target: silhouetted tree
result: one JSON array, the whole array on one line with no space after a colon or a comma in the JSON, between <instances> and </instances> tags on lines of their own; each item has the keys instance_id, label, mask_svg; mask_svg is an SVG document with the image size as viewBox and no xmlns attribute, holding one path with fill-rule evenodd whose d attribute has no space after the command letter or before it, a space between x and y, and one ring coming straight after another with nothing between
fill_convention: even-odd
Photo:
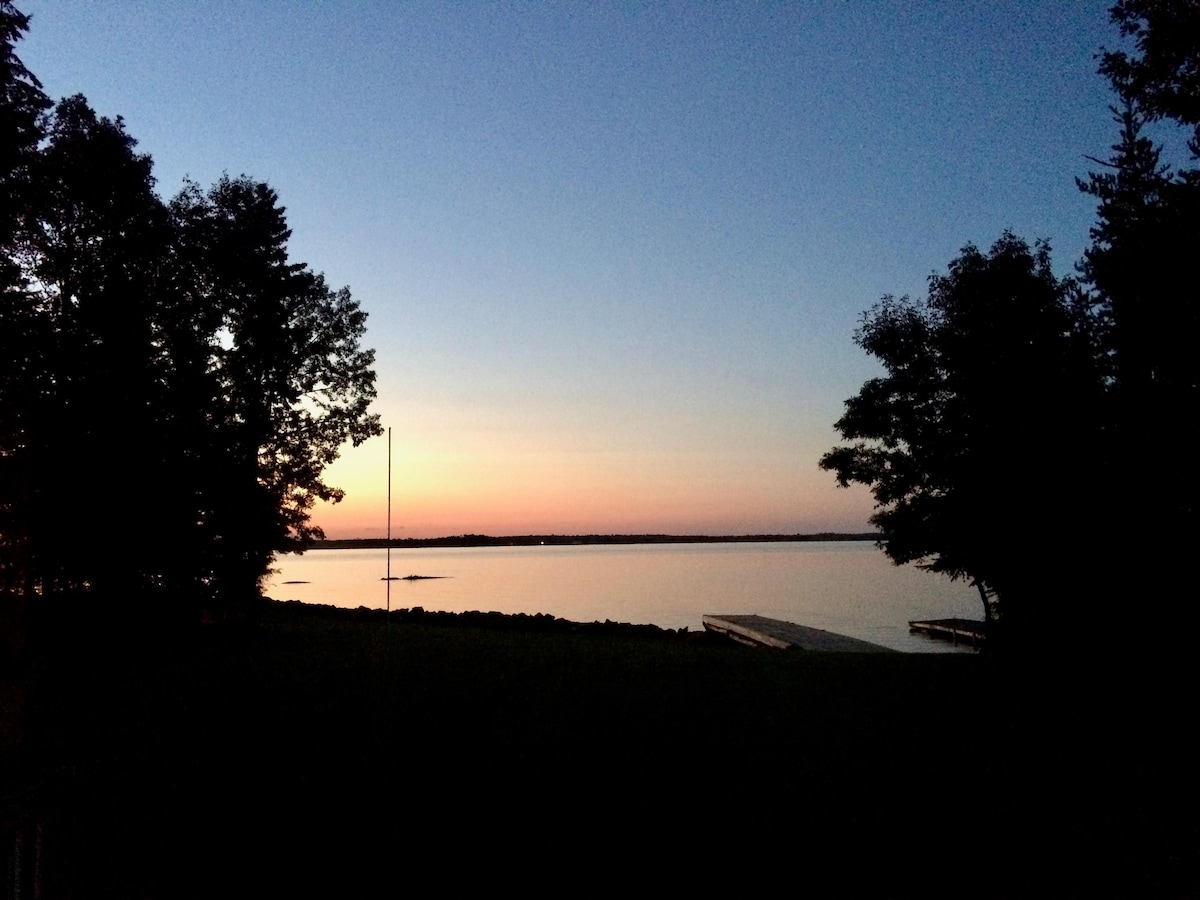
<instances>
[{"instance_id":1,"label":"silhouetted tree","mask_svg":"<svg viewBox=\"0 0 1200 900\"><path fill-rule=\"evenodd\" d=\"M996 615L1010 626L1031 614L1065 617L1077 606L1052 588L1083 577L1081 560L1064 551L1071 531L1086 524L1080 515L1089 486L1080 484L1080 464L1086 461L1101 382L1093 365L1093 320L1075 283L1054 277L1047 245L1034 248L1007 232L986 255L968 244L944 275L932 275L926 301L887 297L865 315L855 341L883 364L887 374L867 382L835 426L852 445L832 449L819 463L836 474L840 486L859 483L871 486L877 505L871 521L882 530L886 553L898 564L913 562L931 571L969 580L981 592L986 618ZM1048 557L1068 571L1058 579L1030 563Z\"/></svg>"},{"instance_id":2,"label":"silhouetted tree","mask_svg":"<svg viewBox=\"0 0 1200 900\"><path fill-rule=\"evenodd\" d=\"M308 519L315 502L342 497L321 475L346 441L357 444L382 430L368 408L375 395L372 351L361 348L366 316L347 289L331 290L320 275L287 257L289 231L275 192L265 183L225 177L206 193L190 182L168 206L156 194L150 156L139 154L121 119L98 117L82 96L67 98L45 117L48 102L12 50L28 21L6 2L0 5L0 263L0 590L30 595L81 592L168 597L177 609L206 609L219 615L254 596L275 552L301 549L321 533ZM122 506L134 533L102 525L114 504Z\"/></svg>"},{"instance_id":3,"label":"silhouetted tree","mask_svg":"<svg viewBox=\"0 0 1200 900\"><path fill-rule=\"evenodd\" d=\"M1098 200L1097 224L1080 270L1105 316L1104 349L1112 370L1107 413L1109 465L1105 488L1111 497L1110 516L1104 528L1112 557L1156 563L1132 563L1112 570L1111 590L1130 596L1149 595L1184 630L1197 619L1195 604L1182 599L1177 587L1191 576L1182 569L1200 535L1200 480L1190 452L1200 438L1200 300L1194 284L1193 257L1200 242L1200 10L1194 2L1127 0L1112 7L1111 17L1137 52L1104 52L1099 71L1108 77L1121 103L1113 110L1120 134L1109 158L1079 186ZM1161 163L1161 148L1147 136L1147 126L1160 121L1190 129L1189 156L1177 169Z\"/></svg>"},{"instance_id":4,"label":"silhouetted tree","mask_svg":"<svg viewBox=\"0 0 1200 900\"><path fill-rule=\"evenodd\" d=\"M1107 77L1121 99L1137 99L1142 112L1151 120L1171 120L1193 129L1191 149L1194 158L1200 155L1200 7L1192 0L1120 0L1110 9L1110 16L1124 37L1133 39L1137 53L1132 55L1122 51L1107 51L1102 54L1100 73Z\"/></svg>"},{"instance_id":5,"label":"silhouetted tree","mask_svg":"<svg viewBox=\"0 0 1200 900\"><path fill-rule=\"evenodd\" d=\"M59 102L47 127L47 142L39 161L38 203L30 236L31 274L37 286L41 316L52 337L41 361L49 374L39 402L35 486L39 498L32 518L36 567L56 589L120 589L131 593L157 584L166 537L158 527L136 542L117 529L87 527L96 515L100 485L116 486L111 502L133 503L139 521L162 522L161 508L172 486L160 422L167 402L160 373L163 349L158 332L157 279L170 238L165 207L155 193L150 158L137 152L121 121L97 117L81 96Z\"/></svg>"},{"instance_id":6,"label":"silhouetted tree","mask_svg":"<svg viewBox=\"0 0 1200 900\"><path fill-rule=\"evenodd\" d=\"M1200 240L1200 8L1191 0L1122 0L1111 9L1112 19L1137 50L1104 52L1100 67L1120 98L1113 112L1120 134L1109 158L1079 186L1100 201L1091 244L1079 266L1083 285L1053 279L1044 247L1034 254L1008 235L985 258L969 246L947 275L934 277L926 304L888 299L865 317L857 342L882 361L889 374L866 384L837 426L855 445L834 449L821 460L843 483L870 484L889 556L974 582L1009 634L1026 641L1038 630L1104 631L1131 598L1148 597L1186 633L1196 624L1197 608L1178 588L1200 532L1200 477L1189 452L1200 440L1200 300L1192 284L1192 258ZM1190 162L1173 171L1146 130L1159 121L1191 128Z\"/></svg>"},{"instance_id":7,"label":"silhouetted tree","mask_svg":"<svg viewBox=\"0 0 1200 900\"><path fill-rule=\"evenodd\" d=\"M178 260L186 267L180 279L194 320L184 341L192 364L190 393L206 412L208 460L201 468L204 480L203 533L214 551L212 576L223 591L243 591L257 584L275 551L300 549L323 534L309 523L309 514L316 500L339 501L343 492L324 483L321 474L347 440L355 445L380 432L378 417L368 413L374 391L373 351L360 348L366 317L347 289L330 290L322 276L288 260L286 245L290 232L275 192L263 182L225 177L206 194L192 183L171 204L179 239Z\"/></svg>"},{"instance_id":8,"label":"silhouetted tree","mask_svg":"<svg viewBox=\"0 0 1200 900\"><path fill-rule=\"evenodd\" d=\"M1125 36L1134 40L1136 53L1104 52L1100 66L1122 103L1115 111L1120 135L1101 171L1078 183L1082 190L1098 198L1098 218L1081 271L1112 319L1109 347L1115 362L1115 383L1123 401L1122 417L1141 410L1144 421L1196 421L1200 386L1200 355L1195 352L1200 331L1200 299L1192 287L1192 256L1200 240L1200 6L1187 0L1124 0L1113 7L1110 15ZM1176 169L1160 163L1161 148L1144 134L1147 124L1165 121L1191 130L1190 161Z\"/></svg>"},{"instance_id":9,"label":"silhouetted tree","mask_svg":"<svg viewBox=\"0 0 1200 900\"><path fill-rule=\"evenodd\" d=\"M45 383L40 361L49 337L22 264L27 223L33 204L34 171L43 133L40 118L50 104L36 78L28 71L15 52L15 44L27 30L29 19L7 2L0 2L0 591L24 591L31 573L28 519L35 503L29 489L34 458L29 433Z\"/></svg>"},{"instance_id":10,"label":"silhouetted tree","mask_svg":"<svg viewBox=\"0 0 1200 900\"><path fill-rule=\"evenodd\" d=\"M0 283L5 289L24 286L23 274L17 260L18 238L31 201L31 171L36 162L38 147L43 135L40 117L51 104L37 79L29 72L15 52L15 44L28 29L28 17L19 12L8 2L0 2L0 249Z\"/></svg>"}]
</instances>

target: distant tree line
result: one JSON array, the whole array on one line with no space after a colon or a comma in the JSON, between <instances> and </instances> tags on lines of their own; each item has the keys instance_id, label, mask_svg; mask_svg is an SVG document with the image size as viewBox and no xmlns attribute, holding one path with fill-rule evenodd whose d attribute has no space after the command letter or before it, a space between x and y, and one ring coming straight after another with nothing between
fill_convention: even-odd
<instances>
[{"instance_id":1,"label":"distant tree line","mask_svg":"<svg viewBox=\"0 0 1200 900\"><path fill-rule=\"evenodd\" d=\"M170 596L179 608L223 613L254 596L275 552L301 548L322 533L308 521L314 502L342 497L321 475L346 441L357 444L381 430L369 407L375 393L372 352L361 346L366 316L346 289L333 290L321 276L288 258L289 229L277 195L266 183L227 176L207 190L189 182L168 202L156 194L151 158L139 152L121 120L98 116L81 95L53 104L14 51L29 19L7 1L0 4L0 592L28 597L84 593L118 597Z\"/></svg>"},{"instance_id":2,"label":"distant tree line","mask_svg":"<svg viewBox=\"0 0 1200 900\"><path fill-rule=\"evenodd\" d=\"M1035 649L1040 638L1087 635L1098 648L1110 637L1129 645L1129 611L1136 606L1167 625L1152 640L1194 634L1197 618L1190 568L1198 534L1200 406L1200 302L1192 255L1200 249L1200 6L1191 0L1124 0L1111 8L1112 19L1134 50L1101 52L1100 67L1118 98L1112 109L1118 136L1109 156L1078 186L1098 202L1097 220L1076 278L1057 278L1051 271L1049 247L1005 233L987 253L968 245L945 273L932 276L925 300L888 297L865 314L855 341L883 364L884 374L865 383L835 427L849 443L832 449L820 461L841 483L870 485L877 504L872 520L882 531L890 558L968 581L978 589L985 614L1008 647ZM1156 123L1174 124L1190 132L1187 161L1177 169L1165 164L1146 130Z\"/></svg>"},{"instance_id":3,"label":"distant tree line","mask_svg":"<svg viewBox=\"0 0 1200 900\"><path fill-rule=\"evenodd\" d=\"M650 534L608 534L562 535L554 534L503 536L468 534L430 538L387 538L320 540L311 543L311 549L367 549L392 547L401 548L450 547L610 545L698 543L803 542L836 541L871 541L880 539L878 532L864 533L766 534L729 536Z\"/></svg>"}]
</instances>

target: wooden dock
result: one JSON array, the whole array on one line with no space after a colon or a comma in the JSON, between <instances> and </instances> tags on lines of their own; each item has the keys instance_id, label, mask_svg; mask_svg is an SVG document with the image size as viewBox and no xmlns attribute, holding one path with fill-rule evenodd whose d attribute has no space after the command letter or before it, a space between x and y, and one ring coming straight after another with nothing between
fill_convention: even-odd
<instances>
[{"instance_id":1,"label":"wooden dock","mask_svg":"<svg viewBox=\"0 0 1200 900\"><path fill-rule=\"evenodd\" d=\"M950 640L956 645L960 643L968 644L977 649L987 641L984 622L956 618L946 619L909 621L910 631L924 634L935 639Z\"/></svg>"},{"instance_id":2,"label":"wooden dock","mask_svg":"<svg viewBox=\"0 0 1200 900\"><path fill-rule=\"evenodd\" d=\"M786 649L795 648L814 651L855 652L895 652L888 648L848 636L756 615L703 615L702 622L707 631L724 635L738 642L752 646Z\"/></svg>"}]
</instances>

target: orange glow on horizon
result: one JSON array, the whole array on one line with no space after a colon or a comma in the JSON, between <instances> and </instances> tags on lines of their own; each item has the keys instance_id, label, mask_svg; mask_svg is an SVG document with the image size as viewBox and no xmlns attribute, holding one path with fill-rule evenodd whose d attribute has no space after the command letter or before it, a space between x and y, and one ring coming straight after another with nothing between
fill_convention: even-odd
<instances>
[{"instance_id":1,"label":"orange glow on horizon","mask_svg":"<svg viewBox=\"0 0 1200 900\"><path fill-rule=\"evenodd\" d=\"M867 491L842 491L828 485L788 486L788 490L738 490L736 485L692 491L681 485L589 484L565 491L551 479L539 488L528 484L503 487L468 484L451 487L415 489L393 483L391 535L395 538L428 538L468 533L496 535L537 534L619 534L642 533L702 534L809 533L825 531L859 532L872 530L867 521L872 506ZM386 490L356 492L348 488L346 499L337 505L321 504L312 519L332 539L385 537L387 530Z\"/></svg>"},{"instance_id":2,"label":"orange glow on horizon","mask_svg":"<svg viewBox=\"0 0 1200 900\"><path fill-rule=\"evenodd\" d=\"M441 429L407 429L403 441L392 434L392 537L430 538L467 533L498 535L537 534L625 534L636 533L713 534L868 532L872 498L867 490L838 490L832 476L816 467L820 446L762 450L752 446L705 446L698 440L660 448L643 438L633 450L618 445L585 450L576 435L475 433L459 424ZM380 538L387 534L387 440L381 437L347 451L326 473L328 483L346 490L342 504L319 504L311 518L331 539Z\"/></svg>"}]
</instances>

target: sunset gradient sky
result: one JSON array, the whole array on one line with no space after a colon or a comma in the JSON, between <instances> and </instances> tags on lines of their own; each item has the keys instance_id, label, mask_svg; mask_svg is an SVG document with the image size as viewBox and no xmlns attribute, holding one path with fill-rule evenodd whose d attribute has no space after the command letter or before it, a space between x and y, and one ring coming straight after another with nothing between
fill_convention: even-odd
<instances>
[{"instance_id":1,"label":"sunset gradient sky","mask_svg":"<svg viewBox=\"0 0 1200 900\"><path fill-rule=\"evenodd\" d=\"M86 2L17 1L34 21L18 52L53 98L83 92L101 115L120 116L154 162L159 190L170 197L187 175L207 186L228 171L269 181L289 211L292 256L349 288L370 315L367 341L377 352L378 410L393 442L393 535L423 537L463 533L739 533L867 530L872 500L866 490L839 491L816 461L834 442L843 402L878 370L851 341L860 314L886 293L918 295L967 241L987 247L1006 229L1052 242L1058 273L1068 275L1085 246L1095 207L1074 183L1113 142L1108 92L1092 56L1119 41L1101 2L610 3ZM349 492L345 502L315 515L330 537L382 536L385 531L386 439L344 452L329 479Z\"/></svg>"}]
</instances>

